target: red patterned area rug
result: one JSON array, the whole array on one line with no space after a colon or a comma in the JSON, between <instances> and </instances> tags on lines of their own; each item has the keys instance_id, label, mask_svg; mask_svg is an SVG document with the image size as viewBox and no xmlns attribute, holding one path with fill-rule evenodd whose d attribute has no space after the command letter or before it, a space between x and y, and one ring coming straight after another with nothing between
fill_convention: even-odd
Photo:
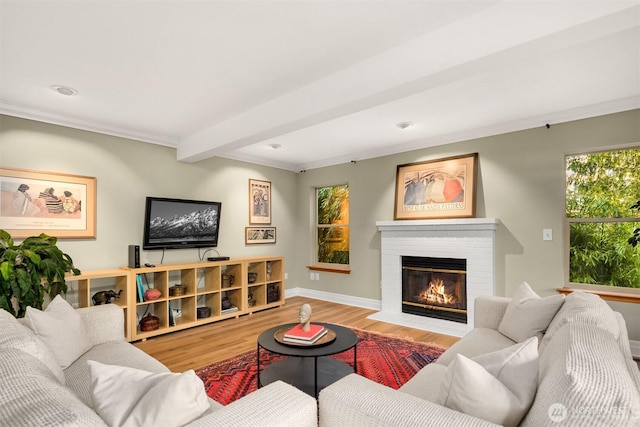
<instances>
[{"instance_id":1,"label":"red patterned area rug","mask_svg":"<svg viewBox=\"0 0 640 427\"><path fill-rule=\"evenodd\" d=\"M424 343L352 328L359 340L357 347L357 369L359 374L384 385L397 389L410 379L424 366L435 361L447 348L431 343ZM208 396L220 403L226 405L257 389L256 367L256 351L250 351L229 359L196 370L196 374L203 380ZM261 356L261 368L284 357L274 355L263 350ZM343 353L331 356L352 366L354 353L350 350Z\"/></svg>"}]
</instances>

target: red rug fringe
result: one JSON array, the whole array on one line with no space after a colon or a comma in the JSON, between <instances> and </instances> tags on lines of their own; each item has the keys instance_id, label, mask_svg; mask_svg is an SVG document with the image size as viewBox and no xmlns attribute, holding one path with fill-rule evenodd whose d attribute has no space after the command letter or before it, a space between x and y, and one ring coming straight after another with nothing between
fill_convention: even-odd
<instances>
[{"instance_id":1,"label":"red rug fringe","mask_svg":"<svg viewBox=\"0 0 640 427\"><path fill-rule=\"evenodd\" d=\"M354 328L350 328L355 332L359 340L357 348L357 369L359 374L379 383L395 389L399 388L417 373L421 368L437 359L447 349L439 344L418 342L412 340ZM196 374L203 380L208 396L220 403L226 405L257 389L257 370L256 351L250 351L231 358L196 370ZM261 368L269 364L284 358L261 350ZM331 356L352 366L354 352L350 351Z\"/></svg>"}]
</instances>

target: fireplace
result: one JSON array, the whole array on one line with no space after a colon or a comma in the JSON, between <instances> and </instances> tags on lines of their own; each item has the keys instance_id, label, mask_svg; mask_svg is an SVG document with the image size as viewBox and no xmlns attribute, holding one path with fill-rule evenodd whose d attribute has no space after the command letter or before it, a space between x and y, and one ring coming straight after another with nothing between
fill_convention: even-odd
<instances>
[{"instance_id":1,"label":"fireplace","mask_svg":"<svg viewBox=\"0 0 640 427\"><path fill-rule=\"evenodd\" d=\"M410 314L463 323L467 323L466 272L466 259L431 257L401 256L402 268L402 312Z\"/></svg>"},{"instance_id":2,"label":"fireplace","mask_svg":"<svg viewBox=\"0 0 640 427\"><path fill-rule=\"evenodd\" d=\"M474 328L474 301L478 295L495 295L496 267L495 235L500 221L495 218L458 219L387 221L378 221L376 224L381 234L381 298L380 311L369 316L372 319L454 336L462 336ZM403 257L424 257L450 259L462 259L466 260L465 275L466 287L464 297L466 305L466 322L419 315L403 312L402 307L403 295L401 282L403 273L402 262Z\"/></svg>"}]
</instances>

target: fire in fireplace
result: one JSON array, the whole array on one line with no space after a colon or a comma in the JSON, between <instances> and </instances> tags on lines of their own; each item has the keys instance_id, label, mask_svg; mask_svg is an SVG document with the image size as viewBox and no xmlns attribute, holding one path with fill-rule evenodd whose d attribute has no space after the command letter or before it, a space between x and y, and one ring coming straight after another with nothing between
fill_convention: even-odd
<instances>
[{"instance_id":1,"label":"fire in fireplace","mask_svg":"<svg viewBox=\"0 0 640 427\"><path fill-rule=\"evenodd\" d=\"M462 323L467 323L466 278L466 259L445 258L402 256L402 312L405 313L430 317Z\"/></svg>"}]
</instances>

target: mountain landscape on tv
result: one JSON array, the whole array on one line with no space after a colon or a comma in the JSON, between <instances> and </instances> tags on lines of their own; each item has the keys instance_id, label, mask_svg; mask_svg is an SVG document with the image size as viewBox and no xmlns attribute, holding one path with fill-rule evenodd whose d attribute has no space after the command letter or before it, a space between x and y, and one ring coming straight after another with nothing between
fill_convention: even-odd
<instances>
[{"instance_id":1,"label":"mountain landscape on tv","mask_svg":"<svg viewBox=\"0 0 640 427\"><path fill-rule=\"evenodd\" d=\"M150 224L149 233L150 240L158 242L169 239L173 240L177 238L183 239L188 241L193 240L206 240L215 238L217 230L217 209L210 207L201 211L197 211L181 216L176 215L167 219L161 217L157 217L152 220Z\"/></svg>"}]
</instances>

